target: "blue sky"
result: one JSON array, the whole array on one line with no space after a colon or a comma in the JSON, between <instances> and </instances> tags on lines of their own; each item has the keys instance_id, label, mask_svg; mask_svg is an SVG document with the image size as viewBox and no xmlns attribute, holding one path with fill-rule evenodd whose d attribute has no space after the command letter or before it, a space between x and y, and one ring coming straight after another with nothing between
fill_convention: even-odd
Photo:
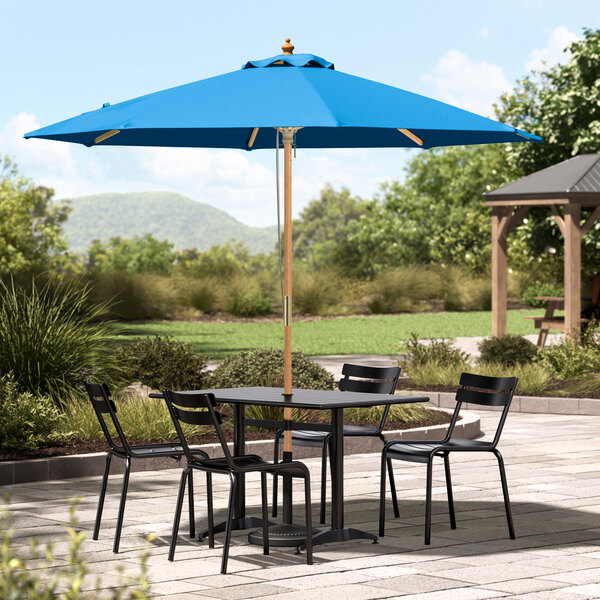
<instances>
[{"instance_id":1,"label":"blue sky","mask_svg":"<svg viewBox=\"0 0 600 600\"><path fill-rule=\"evenodd\" d=\"M600 28L600 3L596 0L551 1L539 0L405 2L388 0L285 3L280 2L136 1L0 0L0 51L4 59L0 100L0 153L14 157L23 173L38 183L54 187L59 198L102 192L173 190L224 209L244 223L258 225L274 224L274 153L270 151L242 152L228 150L140 148L87 148L44 140L22 140L23 133L103 105L237 69L245 62L278 54L286 37L291 37L298 53L314 53L334 62L339 70L417 92L489 116L493 101L533 68L565 60L564 45L582 36L582 27ZM403 168L411 150L301 150L294 163L294 210L296 214L328 182L337 188L344 185L365 198L374 195L381 181L404 177Z\"/></svg>"}]
</instances>

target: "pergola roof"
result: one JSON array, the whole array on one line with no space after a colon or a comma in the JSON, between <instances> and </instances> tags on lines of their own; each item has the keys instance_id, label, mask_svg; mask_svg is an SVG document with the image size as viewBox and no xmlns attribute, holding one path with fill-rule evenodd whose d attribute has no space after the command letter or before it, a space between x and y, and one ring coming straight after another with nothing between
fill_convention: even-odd
<instances>
[{"instance_id":1,"label":"pergola roof","mask_svg":"<svg viewBox=\"0 0 600 600\"><path fill-rule=\"evenodd\" d=\"M600 201L600 154L587 154L574 157L529 175L489 192L484 195L488 204L496 204L502 201L529 200L555 200L560 199L585 204L595 204Z\"/></svg>"}]
</instances>

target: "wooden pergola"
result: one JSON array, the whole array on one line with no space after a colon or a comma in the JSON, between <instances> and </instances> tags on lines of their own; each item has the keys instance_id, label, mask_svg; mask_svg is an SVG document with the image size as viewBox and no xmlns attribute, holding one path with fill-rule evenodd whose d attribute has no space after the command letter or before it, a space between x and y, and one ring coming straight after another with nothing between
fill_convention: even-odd
<instances>
[{"instance_id":1,"label":"wooden pergola","mask_svg":"<svg viewBox=\"0 0 600 600\"><path fill-rule=\"evenodd\" d=\"M492 336L506 335L507 325L507 237L521 222L531 207L548 206L552 212L564 239L564 299L565 312L564 327L567 336L576 336L580 326L581 298L581 241L600 216L600 153L577 156L532 174L485 194L486 204L492 208ZM593 207L591 215L582 224L581 207Z\"/></svg>"}]
</instances>

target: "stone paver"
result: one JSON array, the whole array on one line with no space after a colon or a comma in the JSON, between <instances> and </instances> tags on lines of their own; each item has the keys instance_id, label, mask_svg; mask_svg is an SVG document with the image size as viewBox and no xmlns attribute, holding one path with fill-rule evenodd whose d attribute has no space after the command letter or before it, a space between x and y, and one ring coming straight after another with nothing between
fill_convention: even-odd
<instances>
[{"instance_id":1,"label":"stone paver","mask_svg":"<svg viewBox=\"0 0 600 600\"><path fill-rule=\"evenodd\" d=\"M247 532L233 532L228 576L219 575L223 535L218 535L216 549L190 540L186 533L188 525L184 509L175 563L167 562L171 523L180 470L132 473L120 554L116 557L111 550L121 476L111 477L100 538L97 542L91 540L99 483L98 477L5 486L0 491L11 494L16 526L15 543L24 548L29 537L55 543L56 564L64 564L67 552L62 523L68 521L67 497L81 496L79 528L89 534L82 549L94 578L101 574L103 587L112 585L117 564L131 577L139 572L139 553L146 545L139 535L152 534L156 536L149 549L148 572L153 596L161 599L254 598L297 600L342 597L359 599L402 598L409 600L474 600L490 598L575 599L600 597L600 449L598 440L600 417L514 413L509 416L500 448L505 458L517 536L515 541L509 541L496 462L490 456L452 456L452 464L458 529L449 529L442 461L434 469L432 545L423 546L424 494L425 473L422 464L396 463L401 518L395 520L388 500L386 534L377 546L361 540L315 547L315 565L305 565L305 555L295 555L292 549L272 548L270 556L263 556L261 548L247 544ZM379 454L365 454L345 457L346 524L377 532ZM226 479L215 477L215 505L217 520L224 516L227 499ZM250 476L247 486L248 513L259 514L259 487L257 477ZM320 458L305 459L313 475L313 514L317 516ZM196 497L198 528L204 525L205 496L202 478L197 478ZM496 415L482 412L482 430L493 431ZM300 507L295 514L302 520Z\"/></svg>"}]
</instances>

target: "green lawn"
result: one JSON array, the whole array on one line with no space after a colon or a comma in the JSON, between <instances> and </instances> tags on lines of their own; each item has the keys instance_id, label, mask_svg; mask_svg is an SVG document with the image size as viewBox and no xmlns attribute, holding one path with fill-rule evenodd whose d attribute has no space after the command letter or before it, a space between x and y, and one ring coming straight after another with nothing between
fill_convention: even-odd
<instances>
[{"instance_id":1,"label":"green lawn","mask_svg":"<svg viewBox=\"0 0 600 600\"><path fill-rule=\"evenodd\" d=\"M408 314L347 317L323 320L296 322L293 326L293 348L310 355L358 354L396 354L395 344L408 339L411 332L416 332L421 338L438 337L491 336L491 313L487 311L471 312ZM173 321L160 322L127 323L125 333L119 337L119 341L127 342L138 336L171 335L178 340L191 343L199 350L217 360L240 351L258 347L283 348L283 326L279 322L218 323ZM535 333L532 321L523 319L523 315L544 314L540 308L508 311L508 332L521 335Z\"/></svg>"}]
</instances>

